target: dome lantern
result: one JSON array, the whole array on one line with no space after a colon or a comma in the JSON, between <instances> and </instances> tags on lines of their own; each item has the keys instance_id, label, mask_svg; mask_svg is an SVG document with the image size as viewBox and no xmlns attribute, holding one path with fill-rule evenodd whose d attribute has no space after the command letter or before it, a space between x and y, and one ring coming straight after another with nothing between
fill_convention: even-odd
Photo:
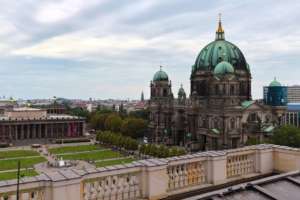
<instances>
[{"instance_id":1,"label":"dome lantern","mask_svg":"<svg viewBox=\"0 0 300 200\"><path fill-rule=\"evenodd\" d=\"M153 79L153 81L169 81L169 79L167 73L162 70L162 66L160 66L160 70L155 73Z\"/></svg>"},{"instance_id":2,"label":"dome lantern","mask_svg":"<svg viewBox=\"0 0 300 200\"><path fill-rule=\"evenodd\" d=\"M195 72L200 71L213 72L217 64L223 61L227 61L229 63L233 66L235 70L243 71L250 75L250 70L245 58L241 50L234 44L226 40L225 41L224 30L222 24L221 17L219 17L219 23L216 32L216 36L215 40L210 43L203 48L198 55L196 59L195 63L192 67L192 76Z\"/></svg>"},{"instance_id":3,"label":"dome lantern","mask_svg":"<svg viewBox=\"0 0 300 200\"><path fill-rule=\"evenodd\" d=\"M216 40L224 40L225 38L224 30L223 30L221 18L221 13L219 13L219 18L218 27L216 33Z\"/></svg>"},{"instance_id":4,"label":"dome lantern","mask_svg":"<svg viewBox=\"0 0 300 200\"><path fill-rule=\"evenodd\" d=\"M178 92L178 95L179 97L186 96L186 94L184 90L182 83L181 86Z\"/></svg>"}]
</instances>

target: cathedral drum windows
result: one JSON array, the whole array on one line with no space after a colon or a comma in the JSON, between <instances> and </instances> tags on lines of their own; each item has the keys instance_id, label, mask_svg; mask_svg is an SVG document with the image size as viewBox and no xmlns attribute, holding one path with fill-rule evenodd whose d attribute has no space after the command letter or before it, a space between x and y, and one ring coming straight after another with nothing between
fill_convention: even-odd
<instances>
[{"instance_id":1,"label":"cathedral drum windows","mask_svg":"<svg viewBox=\"0 0 300 200\"><path fill-rule=\"evenodd\" d=\"M163 96L166 97L168 96L168 91L165 87L163 90Z\"/></svg>"},{"instance_id":2,"label":"cathedral drum windows","mask_svg":"<svg viewBox=\"0 0 300 200\"><path fill-rule=\"evenodd\" d=\"M235 95L235 90L234 85L230 85L230 94L231 96Z\"/></svg>"}]
</instances>

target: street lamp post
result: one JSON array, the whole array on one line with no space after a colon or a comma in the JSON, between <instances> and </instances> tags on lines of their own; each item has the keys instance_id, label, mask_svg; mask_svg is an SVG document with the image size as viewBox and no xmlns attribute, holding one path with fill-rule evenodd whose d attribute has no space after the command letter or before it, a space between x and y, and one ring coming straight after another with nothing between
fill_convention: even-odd
<instances>
[{"instance_id":1,"label":"street lamp post","mask_svg":"<svg viewBox=\"0 0 300 200\"><path fill-rule=\"evenodd\" d=\"M20 176L20 161L19 159L18 164L17 179L17 187L16 196L16 200L19 200L19 190Z\"/></svg>"},{"instance_id":2,"label":"street lamp post","mask_svg":"<svg viewBox=\"0 0 300 200\"><path fill-rule=\"evenodd\" d=\"M187 140L186 143L187 144L191 141L191 137L192 135L189 131L186 135ZM189 146L188 148L190 148Z\"/></svg>"}]
</instances>

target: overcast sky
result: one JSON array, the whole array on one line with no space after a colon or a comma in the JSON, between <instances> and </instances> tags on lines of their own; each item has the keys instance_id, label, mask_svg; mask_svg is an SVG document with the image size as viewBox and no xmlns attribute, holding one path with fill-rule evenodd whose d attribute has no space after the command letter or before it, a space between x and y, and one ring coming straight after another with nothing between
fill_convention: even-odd
<instances>
[{"instance_id":1,"label":"overcast sky","mask_svg":"<svg viewBox=\"0 0 300 200\"><path fill-rule=\"evenodd\" d=\"M208 1L200 0L74 0L0 0L0 96L12 96L16 98L48 98L55 96L70 98L126 98L135 99L139 98L142 89L149 98L149 84L155 72L159 69L159 64L168 73L173 85L173 92L176 96L181 82L189 95L189 79L191 68L200 50L208 43L214 40L217 23L218 13L222 13L223 24L226 39L237 45L241 49L250 65L252 76L252 93L254 98L260 98L262 94L262 86L267 84L275 77L284 85L300 84L300 0L278 0L212 0Z\"/></svg>"}]
</instances>

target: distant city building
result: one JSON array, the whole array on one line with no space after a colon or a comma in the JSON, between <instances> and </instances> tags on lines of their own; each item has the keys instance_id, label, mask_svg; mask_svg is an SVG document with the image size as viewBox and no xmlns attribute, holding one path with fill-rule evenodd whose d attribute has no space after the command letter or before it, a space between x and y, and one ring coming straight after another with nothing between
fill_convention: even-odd
<instances>
[{"instance_id":1,"label":"distant city building","mask_svg":"<svg viewBox=\"0 0 300 200\"><path fill-rule=\"evenodd\" d=\"M0 99L0 114L3 114L5 110L10 110L17 105L17 101L12 98L8 99Z\"/></svg>"},{"instance_id":2,"label":"distant city building","mask_svg":"<svg viewBox=\"0 0 300 200\"><path fill-rule=\"evenodd\" d=\"M76 137L80 137L84 135L85 129L85 119L79 117L61 114L48 114L47 110L43 109L29 108L26 107L22 108L14 108L10 110L5 111L3 115L0 118L0 140L3 142L9 142L21 140L32 139L44 139L51 138L56 139L63 138Z\"/></svg>"},{"instance_id":3,"label":"distant city building","mask_svg":"<svg viewBox=\"0 0 300 200\"><path fill-rule=\"evenodd\" d=\"M282 86L274 77L274 80L268 85L270 86L266 86L263 88L264 94L264 102L266 105L275 106L286 106L287 104L287 88L286 86Z\"/></svg>"},{"instance_id":4,"label":"distant city building","mask_svg":"<svg viewBox=\"0 0 300 200\"><path fill-rule=\"evenodd\" d=\"M253 101L251 95L251 75L250 68L241 50L234 44L225 40L223 27L220 20L215 40L204 47L200 52L193 66L190 78L191 82L191 93L188 97L182 86L178 92L178 99L174 98L171 81L166 72L161 69L155 73L150 85L151 92L151 96L149 104L150 116L149 130L151 134L149 140L154 143L163 143L169 145L178 145L185 146L193 150L204 150L234 148L242 146L250 139L262 139L269 136L276 126L280 124L281 118L286 109L285 91L285 87L279 87L272 89L273 81L270 85L269 90L269 98L267 104L260 101Z\"/></svg>"},{"instance_id":5,"label":"distant city building","mask_svg":"<svg viewBox=\"0 0 300 200\"><path fill-rule=\"evenodd\" d=\"M289 86L287 87L288 99L288 103L300 103L300 85L295 85L293 86Z\"/></svg>"},{"instance_id":6,"label":"distant city building","mask_svg":"<svg viewBox=\"0 0 300 200\"><path fill-rule=\"evenodd\" d=\"M300 128L300 103L291 103L287 104L287 111L283 117L282 118L282 124L287 125L292 125Z\"/></svg>"}]
</instances>

